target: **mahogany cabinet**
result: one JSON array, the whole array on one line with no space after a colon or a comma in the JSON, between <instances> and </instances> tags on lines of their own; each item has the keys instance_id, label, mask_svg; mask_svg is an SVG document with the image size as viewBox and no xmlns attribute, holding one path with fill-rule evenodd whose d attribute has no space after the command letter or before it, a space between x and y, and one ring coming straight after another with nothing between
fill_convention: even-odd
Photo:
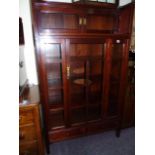
<instances>
[{"instance_id":1,"label":"mahogany cabinet","mask_svg":"<svg viewBox=\"0 0 155 155\"><path fill-rule=\"evenodd\" d=\"M123 29L122 12L115 4L103 5L74 4L50 2L41 2L33 1L32 4L33 20L34 36L40 85L41 102L43 106L43 111L45 120L46 138L48 142L52 142L103 131L111 129L116 129L118 135L121 128L121 124L127 79L128 57L130 38L130 25L126 31ZM128 19L128 25L132 20L133 4L129 4L126 8L129 8L126 14ZM125 26L127 23L125 20Z\"/></svg>"}]
</instances>

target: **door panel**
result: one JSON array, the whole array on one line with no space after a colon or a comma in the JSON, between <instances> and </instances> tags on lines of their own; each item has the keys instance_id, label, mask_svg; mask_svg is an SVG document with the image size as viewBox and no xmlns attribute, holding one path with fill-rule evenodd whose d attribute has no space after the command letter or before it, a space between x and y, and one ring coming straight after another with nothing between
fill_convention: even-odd
<instances>
[{"instance_id":1,"label":"door panel","mask_svg":"<svg viewBox=\"0 0 155 155\"><path fill-rule=\"evenodd\" d=\"M43 13L42 12L40 21L41 23L41 28L44 29L77 29L78 27L78 15L71 14L55 13Z\"/></svg>"},{"instance_id":2,"label":"door panel","mask_svg":"<svg viewBox=\"0 0 155 155\"><path fill-rule=\"evenodd\" d=\"M73 12L66 13L62 11L41 11L41 10L37 12L38 15L37 22L39 26L38 28L39 30L39 34L42 35L51 35L53 33L58 33L75 32L79 32L80 30L80 17L81 15L77 13L71 13Z\"/></svg>"},{"instance_id":3,"label":"door panel","mask_svg":"<svg viewBox=\"0 0 155 155\"><path fill-rule=\"evenodd\" d=\"M110 116L114 116L118 114L119 102L120 101L119 98L121 89L120 85L121 87L122 68L124 47L125 45L125 40L113 40L112 44L111 45L111 67L110 71L109 92L109 100L108 115Z\"/></svg>"},{"instance_id":4,"label":"door panel","mask_svg":"<svg viewBox=\"0 0 155 155\"><path fill-rule=\"evenodd\" d=\"M107 15L87 15L86 20L87 18L86 30L91 31L95 30L98 31L113 32L115 28L115 19L113 15L109 15L105 14Z\"/></svg>"},{"instance_id":5,"label":"door panel","mask_svg":"<svg viewBox=\"0 0 155 155\"><path fill-rule=\"evenodd\" d=\"M50 121L49 122L49 128L52 129L60 127L63 127L65 124L65 107L64 109L66 102L65 103L66 96L65 92L66 94L65 79L65 73L64 75L65 69L65 41L62 39L56 39L54 40L50 39L42 39L41 42L41 52L43 60L42 60L44 64L44 71L45 73L44 78L45 80L44 85L46 88L44 89L48 91L46 92L44 92L46 96L47 100L46 103L46 107L48 107L49 117L48 115Z\"/></svg>"},{"instance_id":6,"label":"door panel","mask_svg":"<svg viewBox=\"0 0 155 155\"><path fill-rule=\"evenodd\" d=\"M67 67L68 65L70 69L69 78L68 76L69 98L70 115L71 121L71 125L73 125L78 122L79 123L85 123L88 121L97 120L101 119L102 115L101 110L102 112L102 106L103 88L102 90L103 82L103 78L104 56L104 40L100 39L94 40L96 39L69 39L71 40L67 40L68 51L67 52Z\"/></svg>"}]
</instances>

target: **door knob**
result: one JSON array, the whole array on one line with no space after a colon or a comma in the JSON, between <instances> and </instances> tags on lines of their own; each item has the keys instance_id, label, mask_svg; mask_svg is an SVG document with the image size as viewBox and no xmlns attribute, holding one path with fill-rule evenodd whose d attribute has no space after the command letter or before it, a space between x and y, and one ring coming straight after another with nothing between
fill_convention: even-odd
<instances>
[{"instance_id":1,"label":"door knob","mask_svg":"<svg viewBox=\"0 0 155 155\"><path fill-rule=\"evenodd\" d=\"M66 68L67 72L67 79L71 78L70 77L70 66L67 66L67 70Z\"/></svg>"}]
</instances>

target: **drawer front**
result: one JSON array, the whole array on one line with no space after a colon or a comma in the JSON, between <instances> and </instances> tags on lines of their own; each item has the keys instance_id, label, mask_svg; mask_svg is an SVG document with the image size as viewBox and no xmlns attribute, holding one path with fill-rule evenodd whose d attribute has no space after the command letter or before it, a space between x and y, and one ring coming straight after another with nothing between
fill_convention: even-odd
<instances>
[{"instance_id":1,"label":"drawer front","mask_svg":"<svg viewBox=\"0 0 155 155\"><path fill-rule=\"evenodd\" d=\"M37 142L31 142L33 143L28 143L24 145L20 146L19 153L19 155L39 155L38 147L37 146Z\"/></svg>"},{"instance_id":2,"label":"drawer front","mask_svg":"<svg viewBox=\"0 0 155 155\"><path fill-rule=\"evenodd\" d=\"M38 139L37 138L35 128L33 125L29 125L27 126L23 126L19 128L19 138L20 142L24 142L34 140Z\"/></svg>"},{"instance_id":3,"label":"drawer front","mask_svg":"<svg viewBox=\"0 0 155 155\"><path fill-rule=\"evenodd\" d=\"M54 142L64 140L69 138L78 137L84 135L86 131L85 127L81 127L77 128L73 128L69 130L55 131L56 132L53 131L49 133L49 136L50 142Z\"/></svg>"},{"instance_id":4,"label":"drawer front","mask_svg":"<svg viewBox=\"0 0 155 155\"><path fill-rule=\"evenodd\" d=\"M30 124L34 122L34 117L33 110L29 110L25 111L20 110L19 114L20 112L19 117L19 125Z\"/></svg>"}]
</instances>

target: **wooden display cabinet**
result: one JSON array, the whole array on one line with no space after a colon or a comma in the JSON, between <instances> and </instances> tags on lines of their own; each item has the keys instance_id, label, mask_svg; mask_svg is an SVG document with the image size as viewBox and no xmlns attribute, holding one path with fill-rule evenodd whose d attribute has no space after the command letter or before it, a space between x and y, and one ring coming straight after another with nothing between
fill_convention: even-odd
<instances>
[{"instance_id":1,"label":"wooden display cabinet","mask_svg":"<svg viewBox=\"0 0 155 155\"><path fill-rule=\"evenodd\" d=\"M37 2L32 2L33 21L35 42L39 76L41 97L45 119L46 131L47 137L46 135L47 142L53 142L89 134L112 129L116 129L118 136L120 132L127 80L128 56L129 46L131 34L131 24L134 6L134 3L119 9L113 4L104 5L78 4L74 4L50 2ZM123 15L125 11L125 16Z\"/></svg>"}]
</instances>

